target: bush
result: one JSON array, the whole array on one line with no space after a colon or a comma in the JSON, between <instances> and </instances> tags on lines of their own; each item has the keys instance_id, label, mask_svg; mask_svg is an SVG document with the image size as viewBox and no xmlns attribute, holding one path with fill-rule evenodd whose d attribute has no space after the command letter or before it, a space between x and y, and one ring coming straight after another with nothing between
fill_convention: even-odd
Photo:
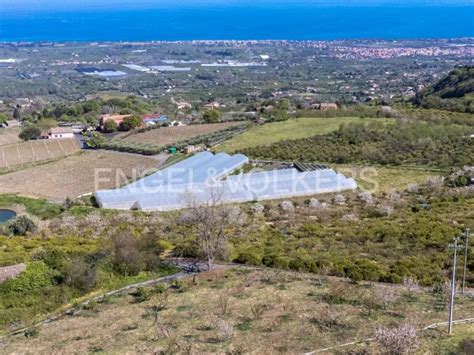
<instances>
[{"instance_id":1,"label":"bush","mask_svg":"<svg viewBox=\"0 0 474 355\"><path fill-rule=\"evenodd\" d=\"M137 275L141 269L140 254L135 241L134 237L127 232L123 231L116 235L113 240L114 246L114 256L113 261L115 270L119 273L123 275L130 276Z\"/></svg>"},{"instance_id":2,"label":"bush","mask_svg":"<svg viewBox=\"0 0 474 355\"><path fill-rule=\"evenodd\" d=\"M19 138L25 141L26 141L34 139L38 139L41 135L42 132L40 128L36 126L27 126L29 127L25 127L21 132L20 131Z\"/></svg>"},{"instance_id":3,"label":"bush","mask_svg":"<svg viewBox=\"0 0 474 355\"><path fill-rule=\"evenodd\" d=\"M214 109L208 109L210 110L206 110L203 115L203 119L208 123L217 123L219 120L220 116L220 112Z\"/></svg>"},{"instance_id":4,"label":"bush","mask_svg":"<svg viewBox=\"0 0 474 355\"><path fill-rule=\"evenodd\" d=\"M95 266L91 264L87 263L83 260L75 260L66 268L65 277L66 283L70 286L75 288L84 293L88 292L96 286L97 282L97 270Z\"/></svg>"},{"instance_id":5,"label":"bush","mask_svg":"<svg viewBox=\"0 0 474 355\"><path fill-rule=\"evenodd\" d=\"M106 120L104 124L104 132L109 133L117 131L118 127L116 122L112 120Z\"/></svg>"},{"instance_id":6,"label":"bush","mask_svg":"<svg viewBox=\"0 0 474 355\"><path fill-rule=\"evenodd\" d=\"M136 115L132 115L134 116L127 117L122 121L119 127L119 129L125 131L129 131L141 126L143 124L143 120L140 116Z\"/></svg>"},{"instance_id":7,"label":"bush","mask_svg":"<svg viewBox=\"0 0 474 355\"><path fill-rule=\"evenodd\" d=\"M34 221L30 218L28 216L24 215L25 216L20 216L14 219L8 226L8 228L11 234L18 236L23 236L27 234L28 233L33 233L37 230L37 226Z\"/></svg>"},{"instance_id":8,"label":"bush","mask_svg":"<svg viewBox=\"0 0 474 355\"><path fill-rule=\"evenodd\" d=\"M133 302L135 303L139 303L144 302L150 300L151 296L151 292L149 289L142 287L138 287L135 291L130 294L133 296Z\"/></svg>"},{"instance_id":9,"label":"bush","mask_svg":"<svg viewBox=\"0 0 474 355\"><path fill-rule=\"evenodd\" d=\"M263 256L261 251L257 249L253 249L249 248L239 252L238 255L233 261L237 263L246 264L257 265L261 265L262 263Z\"/></svg>"}]
</instances>

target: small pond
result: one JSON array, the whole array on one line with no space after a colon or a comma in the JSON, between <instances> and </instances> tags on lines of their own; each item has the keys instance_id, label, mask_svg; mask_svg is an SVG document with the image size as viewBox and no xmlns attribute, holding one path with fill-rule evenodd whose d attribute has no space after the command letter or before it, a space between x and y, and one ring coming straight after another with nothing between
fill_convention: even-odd
<instances>
[{"instance_id":1,"label":"small pond","mask_svg":"<svg viewBox=\"0 0 474 355\"><path fill-rule=\"evenodd\" d=\"M4 209L0 209L0 224L7 222L7 221L16 217L16 212L15 212L11 210Z\"/></svg>"}]
</instances>

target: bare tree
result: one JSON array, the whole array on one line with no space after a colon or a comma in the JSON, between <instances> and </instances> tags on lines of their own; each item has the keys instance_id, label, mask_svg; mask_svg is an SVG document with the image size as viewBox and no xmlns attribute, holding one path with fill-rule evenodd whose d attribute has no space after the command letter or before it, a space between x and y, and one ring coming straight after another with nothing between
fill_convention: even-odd
<instances>
[{"instance_id":1,"label":"bare tree","mask_svg":"<svg viewBox=\"0 0 474 355\"><path fill-rule=\"evenodd\" d=\"M210 270L216 258L225 256L227 249L228 235L229 229L233 226L238 224L242 219L240 208L222 204L223 191L218 189L210 189L206 192L204 198L202 195L197 198L191 194L186 196L188 209L184 218L185 222L191 224L195 230L198 239L198 243L202 252L206 257L208 270Z\"/></svg>"}]
</instances>

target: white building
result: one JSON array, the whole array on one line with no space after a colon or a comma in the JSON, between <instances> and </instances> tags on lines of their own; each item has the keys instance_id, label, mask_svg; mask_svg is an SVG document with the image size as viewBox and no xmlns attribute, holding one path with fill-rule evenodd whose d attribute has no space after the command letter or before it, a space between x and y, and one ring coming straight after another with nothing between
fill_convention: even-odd
<instances>
[{"instance_id":1,"label":"white building","mask_svg":"<svg viewBox=\"0 0 474 355\"><path fill-rule=\"evenodd\" d=\"M74 135L73 131L71 127L54 127L56 128L51 128L48 132L47 138L50 139L67 139L74 138Z\"/></svg>"}]
</instances>

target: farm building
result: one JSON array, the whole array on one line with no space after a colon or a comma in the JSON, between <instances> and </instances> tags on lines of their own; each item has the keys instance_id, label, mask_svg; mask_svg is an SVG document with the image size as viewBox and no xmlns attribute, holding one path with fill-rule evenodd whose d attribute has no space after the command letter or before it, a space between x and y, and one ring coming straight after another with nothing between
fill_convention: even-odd
<instances>
[{"instance_id":1,"label":"farm building","mask_svg":"<svg viewBox=\"0 0 474 355\"><path fill-rule=\"evenodd\" d=\"M221 203L238 203L304 196L354 189L358 186L353 179L349 179L331 169L324 169L306 172L301 172L296 169L286 169L234 175L230 176L232 172L248 163L248 157L238 154L232 156L225 153L213 154L209 152L203 152L120 189L97 191L95 195L98 204L103 208L125 210L136 209L146 211L166 211L183 209L191 205L204 205L210 201Z\"/></svg>"},{"instance_id":2,"label":"farm building","mask_svg":"<svg viewBox=\"0 0 474 355\"><path fill-rule=\"evenodd\" d=\"M124 115L108 114L104 114L106 115L101 115L99 119L99 127L102 131L104 129L104 125L106 121L114 121L117 125L118 126L122 123L124 119L131 116L132 115Z\"/></svg>"},{"instance_id":3,"label":"farm building","mask_svg":"<svg viewBox=\"0 0 474 355\"><path fill-rule=\"evenodd\" d=\"M74 138L73 128L69 127L56 127L49 130L48 130L46 135L45 138L50 139L69 139Z\"/></svg>"},{"instance_id":4,"label":"farm building","mask_svg":"<svg viewBox=\"0 0 474 355\"><path fill-rule=\"evenodd\" d=\"M206 148L202 145L196 145L198 146L191 145L189 145L183 148L183 153L188 154L190 154L202 151Z\"/></svg>"},{"instance_id":5,"label":"farm building","mask_svg":"<svg viewBox=\"0 0 474 355\"><path fill-rule=\"evenodd\" d=\"M322 111L332 110L336 110L338 109L338 105L335 103L319 103L321 104L317 105L317 109L318 109Z\"/></svg>"}]
</instances>

